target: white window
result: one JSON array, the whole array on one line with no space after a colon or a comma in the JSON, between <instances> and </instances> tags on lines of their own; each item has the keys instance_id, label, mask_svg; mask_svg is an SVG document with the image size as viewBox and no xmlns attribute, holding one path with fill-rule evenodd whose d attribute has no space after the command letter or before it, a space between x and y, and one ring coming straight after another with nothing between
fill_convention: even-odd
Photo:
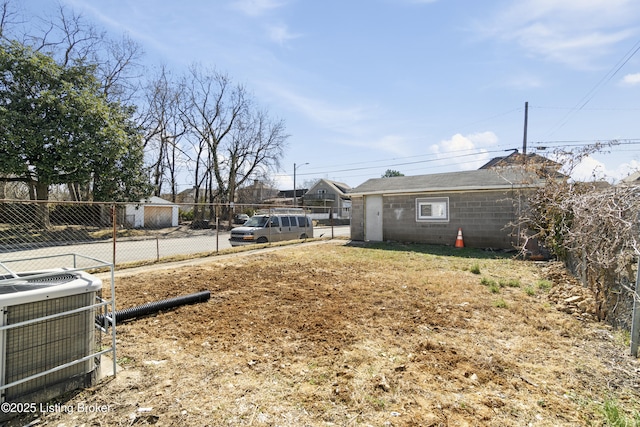
<instances>
[{"instance_id":1,"label":"white window","mask_svg":"<svg viewBox=\"0 0 640 427\"><path fill-rule=\"evenodd\" d=\"M449 201L448 197L436 197L432 198L416 198L416 221L430 221L449 222Z\"/></svg>"}]
</instances>

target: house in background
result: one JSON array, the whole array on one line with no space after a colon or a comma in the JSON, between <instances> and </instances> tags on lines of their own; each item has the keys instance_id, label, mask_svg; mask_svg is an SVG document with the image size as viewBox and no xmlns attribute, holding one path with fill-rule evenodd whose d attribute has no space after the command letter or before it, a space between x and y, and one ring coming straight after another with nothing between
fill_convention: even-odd
<instances>
[{"instance_id":1,"label":"house in background","mask_svg":"<svg viewBox=\"0 0 640 427\"><path fill-rule=\"evenodd\" d=\"M247 205L263 203L266 200L270 200L277 196L278 190L274 188L267 183L258 179L254 179L252 184L237 189L235 203L241 205Z\"/></svg>"},{"instance_id":2,"label":"house in background","mask_svg":"<svg viewBox=\"0 0 640 427\"><path fill-rule=\"evenodd\" d=\"M350 189L348 185L326 179L320 179L303 195L303 204L306 208L310 208L312 214L315 219L329 219L330 213L334 219L349 219L351 216L351 199L348 193Z\"/></svg>"},{"instance_id":3,"label":"house in background","mask_svg":"<svg viewBox=\"0 0 640 427\"><path fill-rule=\"evenodd\" d=\"M640 185L640 171L637 171L633 173L622 179L621 178L620 184L625 185Z\"/></svg>"},{"instance_id":4,"label":"house in background","mask_svg":"<svg viewBox=\"0 0 640 427\"><path fill-rule=\"evenodd\" d=\"M137 228L154 228L177 227L179 224L179 205L175 204L156 196L151 197L143 200L138 204L128 204L125 208L125 222L128 227Z\"/></svg>"},{"instance_id":5,"label":"house in background","mask_svg":"<svg viewBox=\"0 0 640 427\"><path fill-rule=\"evenodd\" d=\"M458 229L462 229L465 246L481 248L511 249L518 244L518 236L510 226L518 217L523 194L543 185L544 181L538 174L513 167L413 176L389 177L368 180L350 191L352 205L351 236L353 240L412 242L421 243L455 245Z\"/></svg>"},{"instance_id":6,"label":"house in background","mask_svg":"<svg viewBox=\"0 0 640 427\"><path fill-rule=\"evenodd\" d=\"M176 203L183 204L191 204L195 203L195 186L187 189L183 190L176 194ZM164 195L163 193L162 197L166 200L170 201L171 197L170 195Z\"/></svg>"},{"instance_id":7,"label":"house in background","mask_svg":"<svg viewBox=\"0 0 640 427\"><path fill-rule=\"evenodd\" d=\"M547 176L553 176L559 174L559 171L562 166L561 164L545 157L534 153L522 154L516 150L506 156L497 157L493 158L478 169L493 169L509 167L515 167L519 168L526 167L531 170L537 170L542 172Z\"/></svg>"},{"instance_id":8,"label":"house in background","mask_svg":"<svg viewBox=\"0 0 640 427\"><path fill-rule=\"evenodd\" d=\"M275 198L273 199L264 200L264 203L269 203L289 205L296 205L300 206L301 204L300 200L307 191L307 188L296 188L294 196L294 190L282 190L278 191Z\"/></svg>"}]
</instances>

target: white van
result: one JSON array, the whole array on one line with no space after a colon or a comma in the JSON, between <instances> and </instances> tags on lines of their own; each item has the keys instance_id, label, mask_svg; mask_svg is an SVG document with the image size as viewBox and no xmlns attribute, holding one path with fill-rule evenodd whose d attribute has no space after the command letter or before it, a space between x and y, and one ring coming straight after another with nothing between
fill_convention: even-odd
<instances>
[{"instance_id":1,"label":"white van","mask_svg":"<svg viewBox=\"0 0 640 427\"><path fill-rule=\"evenodd\" d=\"M313 226L311 218L305 214L304 210L300 209L279 209L272 209L264 213L259 213L253 216L240 227L236 227L231 230L230 244L235 247L249 244L275 242L289 240L313 238Z\"/></svg>"}]
</instances>

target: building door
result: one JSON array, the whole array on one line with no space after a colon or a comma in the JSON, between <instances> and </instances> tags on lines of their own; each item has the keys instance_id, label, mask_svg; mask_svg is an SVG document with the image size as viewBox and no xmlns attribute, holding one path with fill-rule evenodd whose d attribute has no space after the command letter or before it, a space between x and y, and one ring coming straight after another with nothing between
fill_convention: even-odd
<instances>
[{"instance_id":1,"label":"building door","mask_svg":"<svg viewBox=\"0 0 640 427\"><path fill-rule=\"evenodd\" d=\"M172 223L172 207L168 206L156 206L144 205L144 228L160 228L171 227Z\"/></svg>"},{"instance_id":2,"label":"building door","mask_svg":"<svg viewBox=\"0 0 640 427\"><path fill-rule=\"evenodd\" d=\"M374 241L383 241L383 217L382 213L383 207L383 199L381 195L376 195L372 196L365 196L365 240Z\"/></svg>"}]
</instances>

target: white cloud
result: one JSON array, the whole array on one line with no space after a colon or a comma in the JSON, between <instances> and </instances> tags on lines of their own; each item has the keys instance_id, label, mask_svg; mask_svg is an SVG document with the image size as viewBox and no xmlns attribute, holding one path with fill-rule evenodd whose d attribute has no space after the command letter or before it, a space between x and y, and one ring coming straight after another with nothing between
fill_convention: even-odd
<instances>
[{"instance_id":1,"label":"white cloud","mask_svg":"<svg viewBox=\"0 0 640 427\"><path fill-rule=\"evenodd\" d=\"M622 81L624 84L631 85L636 85L640 84L640 73L636 73L634 74L628 74L624 76Z\"/></svg>"},{"instance_id":2,"label":"white cloud","mask_svg":"<svg viewBox=\"0 0 640 427\"><path fill-rule=\"evenodd\" d=\"M636 172L640 171L640 162L636 160L632 160L622 164L617 167L611 174L612 178L616 180L619 180L628 176Z\"/></svg>"},{"instance_id":3,"label":"white cloud","mask_svg":"<svg viewBox=\"0 0 640 427\"><path fill-rule=\"evenodd\" d=\"M308 97L301 95L281 86L270 85L268 89L293 110L300 112L309 119L318 124L329 129L340 132L345 132L352 128L355 123L359 123L366 118L366 108L358 106L345 107L332 105L324 100Z\"/></svg>"},{"instance_id":4,"label":"white cloud","mask_svg":"<svg viewBox=\"0 0 640 427\"><path fill-rule=\"evenodd\" d=\"M375 106L367 106L355 105L351 106L333 104L327 100L303 95L282 86L272 84L265 86L291 110L303 116L321 129L324 134L323 139L346 146L366 148L369 152L378 150L400 156L410 155L409 142L405 136L389 132L387 128L381 128L377 110Z\"/></svg>"},{"instance_id":5,"label":"white cloud","mask_svg":"<svg viewBox=\"0 0 640 427\"><path fill-rule=\"evenodd\" d=\"M586 156L571 172L571 178L576 181L584 181L588 182L596 180L602 180L608 177L605 164L597 160L590 156Z\"/></svg>"},{"instance_id":6,"label":"white cloud","mask_svg":"<svg viewBox=\"0 0 640 427\"><path fill-rule=\"evenodd\" d=\"M519 16L520 20L527 19L538 19L555 15L564 20L568 20L577 21L586 19L585 24L598 20L602 22L605 22L611 19L618 19L624 16L626 10L633 5L635 0L565 0L561 1L553 0L515 0L513 4L507 11L513 14L525 12L528 14Z\"/></svg>"},{"instance_id":7,"label":"white cloud","mask_svg":"<svg viewBox=\"0 0 640 427\"><path fill-rule=\"evenodd\" d=\"M496 14L486 25L484 34L504 40L516 42L527 53L553 61L565 63L581 67L590 66L593 60L599 56L607 53L614 44L636 36L635 23L640 13L640 5L632 0L514 0L509 6Z\"/></svg>"},{"instance_id":8,"label":"white cloud","mask_svg":"<svg viewBox=\"0 0 640 427\"><path fill-rule=\"evenodd\" d=\"M610 182L616 182L626 177L635 172L640 170L640 162L633 160L619 165L614 169L608 169L604 163L590 156L587 156L575 167L571 174L571 178L577 181L583 181L604 180Z\"/></svg>"},{"instance_id":9,"label":"white cloud","mask_svg":"<svg viewBox=\"0 0 640 427\"><path fill-rule=\"evenodd\" d=\"M540 56L552 61L582 67L587 67L595 56L606 53L611 46L632 36L633 32L628 30L616 31L609 33L598 31L583 33L566 31L537 23L513 33L518 43L534 55Z\"/></svg>"},{"instance_id":10,"label":"white cloud","mask_svg":"<svg viewBox=\"0 0 640 427\"><path fill-rule=\"evenodd\" d=\"M491 157L487 148L498 144L498 138L494 132L487 131L468 135L456 134L450 138L432 146L431 149L443 162L448 162L448 164L456 164L460 170L465 170L476 169L488 161Z\"/></svg>"}]
</instances>

